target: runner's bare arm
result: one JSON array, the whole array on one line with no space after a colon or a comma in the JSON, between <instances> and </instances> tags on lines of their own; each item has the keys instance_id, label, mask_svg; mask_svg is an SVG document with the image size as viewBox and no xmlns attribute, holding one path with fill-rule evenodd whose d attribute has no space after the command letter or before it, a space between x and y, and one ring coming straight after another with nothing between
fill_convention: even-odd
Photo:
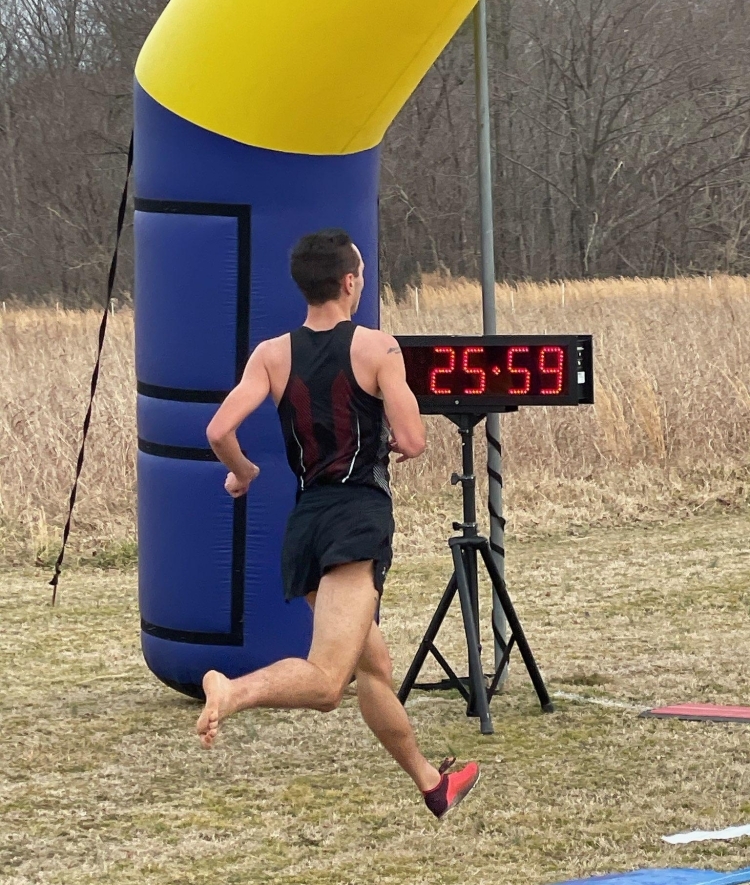
<instances>
[{"instance_id":1,"label":"runner's bare arm","mask_svg":"<svg viewBox=\"0 0 750 885\"><path fill-rule=\"evenodd\" d=\"M247 485L258 475L260 469L245 457L241 450L237 439L236 432L241 423L262 404L270 392L270 380L264 358L264 342L256 348L248 361L241 381L226 398L207 428L207 437L213 451L222 462L235 476L240 484Z\"/></svg>"},{"instance_id":2,"label":"runner's bare arm","mask_svg":"<svg viewBox=\"0 0 750 885\"><path fill-rule=\"evenodd\" d=\"M426 435L416 398L406 382L405 366L401 350L395 338L383 335L383 354L378 367L377 382L384 401L385 411L393 436L391 448L402 456L399 461L415 458L422 454L426 447Z\"/></svg>"}]
</instances>

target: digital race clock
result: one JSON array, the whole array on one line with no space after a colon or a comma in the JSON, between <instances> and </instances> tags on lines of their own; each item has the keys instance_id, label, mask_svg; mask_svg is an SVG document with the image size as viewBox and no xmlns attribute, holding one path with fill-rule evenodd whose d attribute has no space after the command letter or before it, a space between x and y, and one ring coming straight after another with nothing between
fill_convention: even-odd
<instances>
[{"instance_id":1,"label":"digital race clock","mask_svg":"<svg viewBox=\"0 0 750 885\"><path fill-rule=\"evenodd\" d=\"M421 412L428 414L484 413L514 409L520 406L554 405L558 406L593 403L593 344L591 336L440 336L397 336L404 358L408 383L418 400Z\"/></svg>"}]
</instances>

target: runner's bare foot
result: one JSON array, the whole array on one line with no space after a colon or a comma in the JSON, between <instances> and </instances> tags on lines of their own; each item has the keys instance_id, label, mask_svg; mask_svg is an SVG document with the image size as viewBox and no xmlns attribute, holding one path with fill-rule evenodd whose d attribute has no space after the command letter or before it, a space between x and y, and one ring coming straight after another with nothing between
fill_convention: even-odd
<instances>
[{"instance_id":1,"label":"runner's bare foot","mask_svg":"<svg viewBox=\"0 0 750 885\"><path fill-rule=\"evenodd\" d=\"M206 698L206 703L197 723L196 729L204 749L211 749L218 734L219 723L227 714L228 703L227 703L230 690L229 680L223 675L216 671L208 671L203 678L203 687Z\"/></svg>"}]
</instances>

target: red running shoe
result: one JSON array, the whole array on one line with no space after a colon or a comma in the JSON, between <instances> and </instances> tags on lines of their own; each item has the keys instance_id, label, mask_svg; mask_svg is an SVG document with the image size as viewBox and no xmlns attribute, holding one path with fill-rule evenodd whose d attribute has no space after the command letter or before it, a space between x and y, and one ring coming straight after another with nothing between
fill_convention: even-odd
<instances>
[{"instance_id":1,"label":"red running shoe","mask_svg":"<svg viewBox=\"0 0 750 885\"><path fill-rule=\"evenodd\" d=\"M477 763L473 762L468 763L463 769L450 774L446 773L456 761L456 757L447 757L440 766L439 772L442 776L440 783L433 789L423 793L426 806L438 819L442 819L446 814L457 806L468 794L479 780L480 772Z\"/></svg>"}]
</instances>

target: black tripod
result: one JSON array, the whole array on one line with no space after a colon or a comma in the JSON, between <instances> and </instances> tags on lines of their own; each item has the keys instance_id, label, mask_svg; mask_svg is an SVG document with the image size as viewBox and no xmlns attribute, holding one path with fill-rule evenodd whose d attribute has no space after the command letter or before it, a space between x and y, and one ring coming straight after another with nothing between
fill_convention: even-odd
<instances>
[{"instance_id":1,"label":"black tripod","mask_svg":"<svg viewBox=\"0 0 750 885\"><path fill-rule=\"evenodd\" d=\"M544 712L553 712L554 709L502 577L493 559L489 540L478 532L476 509L476 481L474 473L473 431L476 426L485 415L447 415L458 427L462 438L463 475L453 474L451 484L461 483L463 494L463 522L453 524L454 530L463 533L448 540L454 564L454 571L397 696L403 705L409 696L429 652L433 655L448 677L446 681L425 688L456 688L467 702L467 716L479 716L482 735L495 733L488 705L496 693L513 647L517 645ZM482 559L507 620L511 635L507 641L503 639L494 621L492 625L494 637L502 650L502 657L489 685L483 671L481 657L481 638L479 633L478 554ZM459 596L468 649L469 677L463 680L458 677L433 643L457 592Z\"/></svg>"}]
</instances>

